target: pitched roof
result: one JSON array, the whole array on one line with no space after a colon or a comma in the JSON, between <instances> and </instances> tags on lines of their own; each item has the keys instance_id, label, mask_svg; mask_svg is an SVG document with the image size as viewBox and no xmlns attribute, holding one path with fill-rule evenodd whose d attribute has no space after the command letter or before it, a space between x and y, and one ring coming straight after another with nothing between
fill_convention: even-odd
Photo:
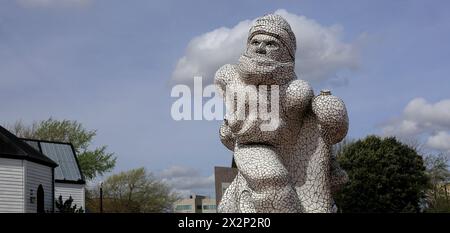
<instances>
[{"instance_id":1,"label":"pitched roof","mask_svg":"<svg viewBox=\"0 0 450 233\"><path fill-rule=\"evenodd\" d=\"M0 127L0 157L6 158L26 160L30 161L51 167L57 167L58 164L28 144L24 142L13 134L1 126Z\"/></svg>"},{"instance_id":2,"label":"pitched roof","mask_svg":"<svg viewBox=\"0 0 450 233\"><path fill-rule=\"evenodd\" d=\"M59 165L55 170L55 181L58 182L75 183L84 184L85 180L79 165L75 151L71 143L67 143L50 141L29 139L21 139L25 142L50 158L54 161Z\"/></svg>"}]
</instances>

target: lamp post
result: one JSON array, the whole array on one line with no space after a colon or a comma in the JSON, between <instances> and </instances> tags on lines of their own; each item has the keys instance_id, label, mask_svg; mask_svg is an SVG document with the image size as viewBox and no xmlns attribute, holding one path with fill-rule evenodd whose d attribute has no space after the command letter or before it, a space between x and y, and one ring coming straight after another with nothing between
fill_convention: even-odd
<instances>
[{"instance_id":1,"label":"lamp post","mask_svg":"<svg viewBox=\"0 0 450 233\"><path fill-rule=\"evenodd\" d=\"M100 187L100 213L103 213L103 192L102 185L103 187L103 182L101 182Z\"/></svg>"}]
</instances>

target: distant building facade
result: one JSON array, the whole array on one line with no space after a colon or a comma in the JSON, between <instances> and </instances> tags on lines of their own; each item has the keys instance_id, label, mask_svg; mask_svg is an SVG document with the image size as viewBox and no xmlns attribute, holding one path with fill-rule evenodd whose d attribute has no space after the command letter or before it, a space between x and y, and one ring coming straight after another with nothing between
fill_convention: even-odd
<instances>
[{"instance_id":1,"label":"distant building facade","mask_svg":"<svg viewBox=\"0 0 450 233\"><path fill-rule=\"evenodd\" d=\"M217 209L216 200L205 196L199 195L190 195L190 197L185 199L178 200L178 201L174 203L173 211L176 213L216 213Z\"/></svg>"}]
</instances>

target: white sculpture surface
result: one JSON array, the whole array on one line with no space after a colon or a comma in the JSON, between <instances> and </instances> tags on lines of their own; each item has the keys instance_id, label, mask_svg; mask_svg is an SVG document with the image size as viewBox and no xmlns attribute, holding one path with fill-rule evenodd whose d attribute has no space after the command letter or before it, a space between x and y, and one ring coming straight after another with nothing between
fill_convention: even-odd
<instances>
[{"instance_id":1,"label":"white sculpture surface","mask_svg":"<svg viewBox=\"0 0 450 233\"><path fill-rule=\"evenodd\" d=\"M337 211L331 194L347 181L347 175L339 166L331 151L332 146L344 138L348 130L348 118L344 102L327 91L323 91L316 97L311 87L306 81L297 79L294 69L296 46L296 38L288 22L279 15L266 15L256 20L255 24L250 28L246 50L239 60L238 64L227 64L220 68L215 74L215 85L226 101L227 114L220 130L220 137L223 144L234 153L234 157L239 173L224 194L218 208L218 212L241 212L245 213L260 212L268 213L275 212L332 212ZM258 94L264 91L269 97L269 103L274 94L278 94L278 120L265 129L261 126L268 122L260 110L261 104L252 105L247 102L243 105L236 104L233 93L245 93L249 86L255 86ZM265 85L267 89L259 89ZM272 104L268 109L276 106ZM254 113L260 114L257 118Z\"/></svg>"}]
</instances>

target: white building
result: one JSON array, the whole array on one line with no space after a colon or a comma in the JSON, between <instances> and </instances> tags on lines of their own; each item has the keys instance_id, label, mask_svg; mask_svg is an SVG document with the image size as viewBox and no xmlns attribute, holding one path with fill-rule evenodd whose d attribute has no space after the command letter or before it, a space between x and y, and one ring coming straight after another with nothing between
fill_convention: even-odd
<instances>
[{"instance_id":1,"label":"white building","mask_svg":"<svg viewBox=\"0 0 450 233\"><path fill-rule=\"evenodd\" d=\"M20 139L2 127L0 125L0 213L11 212L22 213L55 212L55 197L62 195L64 200L72 196L77 207L81 207L85 208L85 204L84 190L85 182L76 158L75 153L71 144Z\"/></svg>"},{"instance_id":2,"label":"white building","mask_svg":"<svg viewBox=\"0 0 450 233\"><path fill-rule=\"evenodd\" d=\"M77 208L81 207L85 209L85 182L73 147L70 143L66 143L46 141L39 140L23 139L26 142L31 146L58 164L58 167L55 168L54 175L55 199L58 199L60 195L64 201L72 197L74 202L72 204L77 206Z\"/></svg>"}]
</instances>

